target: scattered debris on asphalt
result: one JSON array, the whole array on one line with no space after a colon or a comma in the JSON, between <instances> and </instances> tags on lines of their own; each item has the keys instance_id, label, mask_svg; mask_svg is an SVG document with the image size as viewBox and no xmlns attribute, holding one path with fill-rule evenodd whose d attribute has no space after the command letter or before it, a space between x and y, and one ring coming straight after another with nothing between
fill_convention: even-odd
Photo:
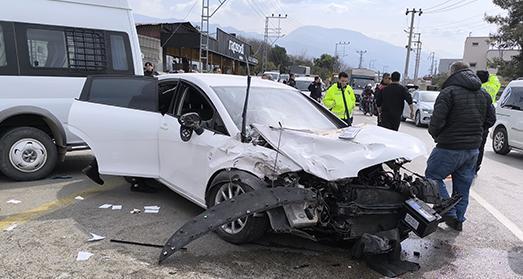
<instances>
[{"instance_id":1,"label":"scattered debris on asphalt","mask_svg":"<svg viewBox=\"0 0 523 279\"><path fill-rule=\"evenodd\" d=\"M3 230L5 231L11 231L18 226L17 224L13 224L8 227Z\"/></svg>"},{"instance_id":2,"label":"scattered debris on asphalt","mask_svg":"<svg viewBox=\"0 0 523 279\"><path fill-rule=\"evenodd\" d=\"M293 269L298 269L305 268L311 266L308 264L300 264L302 265L294 266Z\"/></svg>"},{"instance_id":3,"label":"scattered debris on asphalt","mask_svg":"<svg viewBox=\"0 0 523 279\"><path fill-rule=\"evenodd\" d=\"M98 207L101 209L106 209L112 207L112 204L104 204Z\"/></svg>"},{"instance_id":4,"label":"scattered debris on asphalt","mask_svg":"<svg viewBox=\"0 0 523 279\"><path fill-rule=\"evenodd\" d=\"M95 254L88 252L84 251L80 251L77 256L76 260L79 261L85 261L89 259L89 258Z\"/></svg>"},{"instance_id":5,"label":"scattered debris on asphalt","mask_svg":"<svg viewBox=\"0 0 523 279\"><path fill-rule=\"evenodd\" d=\"M141 213L141 210L139 209L134 209L129 212L132 214L137 214Z\"/></svg>"},{"instance_id":6,"label":"scattered debris on asphalt","mask_svg":"<svg viewBox=\"0 0 523 279\"><path fill-rule=\"evenodd\" d=\"M103 236L97 235L93 233L90 233L92 237L87 240L87 242L93 242L105 239L105 237Z\"/></svg>"},{"instance_id":7,"label":"scattered debris on asphalt","mask_svg":"<svg viewBox=\"0 0 523 279\"><path fill-rule=\"evenodd\" d=\"M9 204L18 204L22 202L20 201L15 199L11 199L6 202Z\"/></svg>"},{"instance_id":8,"label":"scattered debris on asphalt","mask_svg":"<svg viewBox=\"0 0 523 279\"><path fill-rule=\"evenodd\" d=\"M76 195L75 200L83 200L85 199L81 196L77 196Z\"/></svg>"},{"instance_id":9,"label":"scattered debris on asphalt","mask_svg":"<svg viewBox=\"0 0 523 279\"><path fill-rule=\"evenodd\" d=\"M122 205L112 205L112 210L121 210L122 209Z\"/></svg>"},{"instance_id":10,"label":"scattered debris on asphalt","mask_svg":"<svg viewBox=\"0 0 523 279\"><path fill-rule=\"evenodd\" d=\"M144 206L144 213L149 213L158 214L160 209L160 207L156 206Z\"/></svg>"},{"instance_id":11,"label":"scattered debris on asphalt","mask_svg":"<svg viewBox=\"0 0 523 279\"><path fill-rule=\"evenodd\" d=\"M125 244L128 244L142 246L153 247L158 248L162 248L165 246L163 245L154 244L146 243L136 242L123 240L111 239L110 242Z\"/></svg>"},{"instance_id":12,"label":"scattered debris on asphalt","mask_svg":"<svg viewBox=\"0 0 523 279\"><path fill-rule=\"evenodd\" d=\"M334 263L336 264L331 264L332 267L339 267L342 265L339 263Z\"/></svg>"}]
</instances>

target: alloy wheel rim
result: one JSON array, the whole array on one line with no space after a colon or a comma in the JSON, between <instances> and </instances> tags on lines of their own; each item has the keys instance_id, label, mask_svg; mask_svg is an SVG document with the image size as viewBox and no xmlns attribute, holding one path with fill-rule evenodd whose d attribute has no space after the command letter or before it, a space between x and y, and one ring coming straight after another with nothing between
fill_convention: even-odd
<instances>
[{"instance_id":1,"label":"alloy wheel rim","mask_svg":"<svg viewBox=\"0 0 523 279\"><path fill-rule=\"evenodd\" d=\"M497 151L501 150L503 148L504 142L504 134L501 132L497 132L494 141L494 146Z\"/></svg>"},{"instance_id":2,"label":"alloy wheel rim","mask_svg":"<svg viewBox=\"0 0 523 279\"><path fill-rule=\"evenodd\" d=\"M9 153L9 159L12 166L19 171L26 173L30 173L35 172L39 170L44 166L46 162L48 157L47 150L43 144L39 141L35 139L29 138L25 138L19 140L11 146Z\"/></svg>"},{"instance_id":3,"label":"alloy wheel rim","mask_svg":"<svg viewBox=\"0 0 523 279\"><path fill-rule=\"evenodd\" d=\"M215 200L215 205L225 201L233 198L241 194L245 193L244 189L239 185L232 183L228 183L221 186L216 195ZM244 217L235 220L227 224L222 225L221 228L226 232L230 234L236 234L242 231L245 226L247 222L248 217Z\"/></svg>"}]
</instances>

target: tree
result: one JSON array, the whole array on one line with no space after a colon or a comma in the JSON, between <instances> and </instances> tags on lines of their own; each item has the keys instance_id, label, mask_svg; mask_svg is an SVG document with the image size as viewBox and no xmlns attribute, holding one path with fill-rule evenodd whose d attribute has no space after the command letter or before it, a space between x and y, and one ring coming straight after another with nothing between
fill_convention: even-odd
<instances>
[{"instance_id":1,"label":"tree","mask_svg":"<svg viewBox=\"0 0 523 279\"><path fill-rule=\"evenodd\" d=\"M277 45L275 47L271 49L269 57L269 61L274 63L281 73L286 72L289 70L287 69L290 64L290 60L287 54L287 52L285 48Z\"/></svg>"},{"instance_id":2,"label":"tree","mask_svg":"<svg viewBox=\"0 0 523 279\"><path fill-rule=\"evenodd\" d=\"M326 79L330 78L335 71L340 67L340 63L338 57L334 57L328 54L322 54L320 57L313 60L314 65L313 66L313 72L319 75L322 79Z\"/></svg>"},{"instance_id":3,"label":"tree","mask_svg":"<svg viewBox=\"0 0 523 279\"><path fill-rule=\"evenodd\" d=\"M514 48L523 50L523 1L519 0L493 0L494 4L508 11L506 16L497 15L495 16L486 16L485 18L487 22L498 25L498 30L496 34L491 34L491 42L499 48L503 49ZM523 77L523 51L520 54L516 56L509 62L499 60L494 62L501 68L500 74L513 79L519 77Z\"/></svg>"}]
</instances>

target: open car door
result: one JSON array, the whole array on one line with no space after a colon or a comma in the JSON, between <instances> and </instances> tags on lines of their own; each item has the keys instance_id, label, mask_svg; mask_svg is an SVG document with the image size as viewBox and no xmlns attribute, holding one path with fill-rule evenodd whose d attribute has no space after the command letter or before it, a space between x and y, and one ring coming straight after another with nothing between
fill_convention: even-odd
<instances>
[{"instance_id":1,"label":"open car door","mask_svg":"<svg viewBox=\"0 0 523 279\"><path fill-rule=\"evenodd\" d=\"M159 178L158 139L159 126L162 116L158 111L158 82L155 78L139 76L92 76L87 79L80 98L74 101L70 111L68 123L70 130L89 145L97 159L100 173L103 174Z\"/></svg>"}]
</instances>

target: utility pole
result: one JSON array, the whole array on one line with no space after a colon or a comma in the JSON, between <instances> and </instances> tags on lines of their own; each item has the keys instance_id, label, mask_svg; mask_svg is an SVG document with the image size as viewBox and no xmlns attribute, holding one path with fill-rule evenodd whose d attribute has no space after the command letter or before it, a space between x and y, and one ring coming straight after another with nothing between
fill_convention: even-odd
<instances>
[{"instance_id":1,"label":"utility pole","mask_svg":"<svg viewBox=\"0 0 523 279\"><path fill-rule=\"evenodd\" d=\"M415 34L417 37L417 39L414 43L416 47L416 59L415 66L414 79L414 83L416 83L418 78L419 70L421 55L422 42L420 41L421 33L415 33Z\"/></svg>"},{"instance_id":2,"label":"utility pole","mask_svg":"<svg viewBox=\"0 0 523 279\"><path fill-rule=\"evenodd\" d=\"M269 47L272 46L272 43L269 43L270 38L274 38L278 39L282 37L281 30L281 19L286 19L287 15L282 16L280 13L276 17L273 13L271 16L266 16L265 19L264 45L263 49L262 62L262 72L265 72L267 70L268 58ZM269 25L271 19L277 19L278 21L278 26L276 27L270 28Z\"/></svg>"},{"instance_id":3,"label":"utility pole","mask_svg":"<svg viewBox=\"0 0 523 279\"><path fill-rule=\"evenodd\" d=\"M335 44L335 51L334 56L337 58L348 56L347 50L346 48L347 46L347 49L350 44L350 42L346 41L348 42L343 41L343 42L340 41ZM335 70L341 71L341 63L340 63L336 66L338 66L338 69L333 69L333 72L337 71ZM341 56L339 55L338 46L342 46ZM335 65L334 68L336 67Z\"/></svg>"},{"instance_id":4,"label":"utility pole","mask_svg":"<svg viewBox=\"0 0 523 279\"><path fill-rule=\"evenodd\" d=\"M360 56L359 60L359 64L358 68L362 69L360 68L362 68L363 59L363 55L367 53L367 50L358 50L360 51L356 51L359 55Z\"/></svg>"},{"instance_id":5,"label":"utility pole","mask_svg":"<svg viewBox=\"0 0 523 279\"><path fill-rule=\"evenodd\" d=\"M434 74L435 64L435 52L432 52L430 57L431 61L430 75L432 76L436 75Z\"/></svg>"},{"instance_id":6,"label":"utility pole","mask_svg":"<svg viewBox=\"0 0 523 279\"><path fill-rule=\"evenodd\" d=\"M405 69L403 78L404 82L408 79L408 75L410 59L410 53L412 49L411 47L412 43L412 39L414 30L414 23L415 15L419 13L420 17L423 13L421 9L418 10L414 9L411 10L407 9L406 14L407 16L412 13L411 20L409 31L409 37L407 47L406 45L407 51Z\"/></svg>"},{"instance_id":7,"label":"utility pole","mask_svg":"<svg viewBox=\"0 0 523 279\"><path fill-rule=\"evenodd\" d=\"M209 29L209 23L210 19L227 0L218 0L219 5L217 6L211 14L209 0L202 0L202 11L201 15L200 36L200 52L199 59L200 69L203 73L207 71L207 67L209 63L209 34L210 36Z\"/></svg>"}]
</instances>

